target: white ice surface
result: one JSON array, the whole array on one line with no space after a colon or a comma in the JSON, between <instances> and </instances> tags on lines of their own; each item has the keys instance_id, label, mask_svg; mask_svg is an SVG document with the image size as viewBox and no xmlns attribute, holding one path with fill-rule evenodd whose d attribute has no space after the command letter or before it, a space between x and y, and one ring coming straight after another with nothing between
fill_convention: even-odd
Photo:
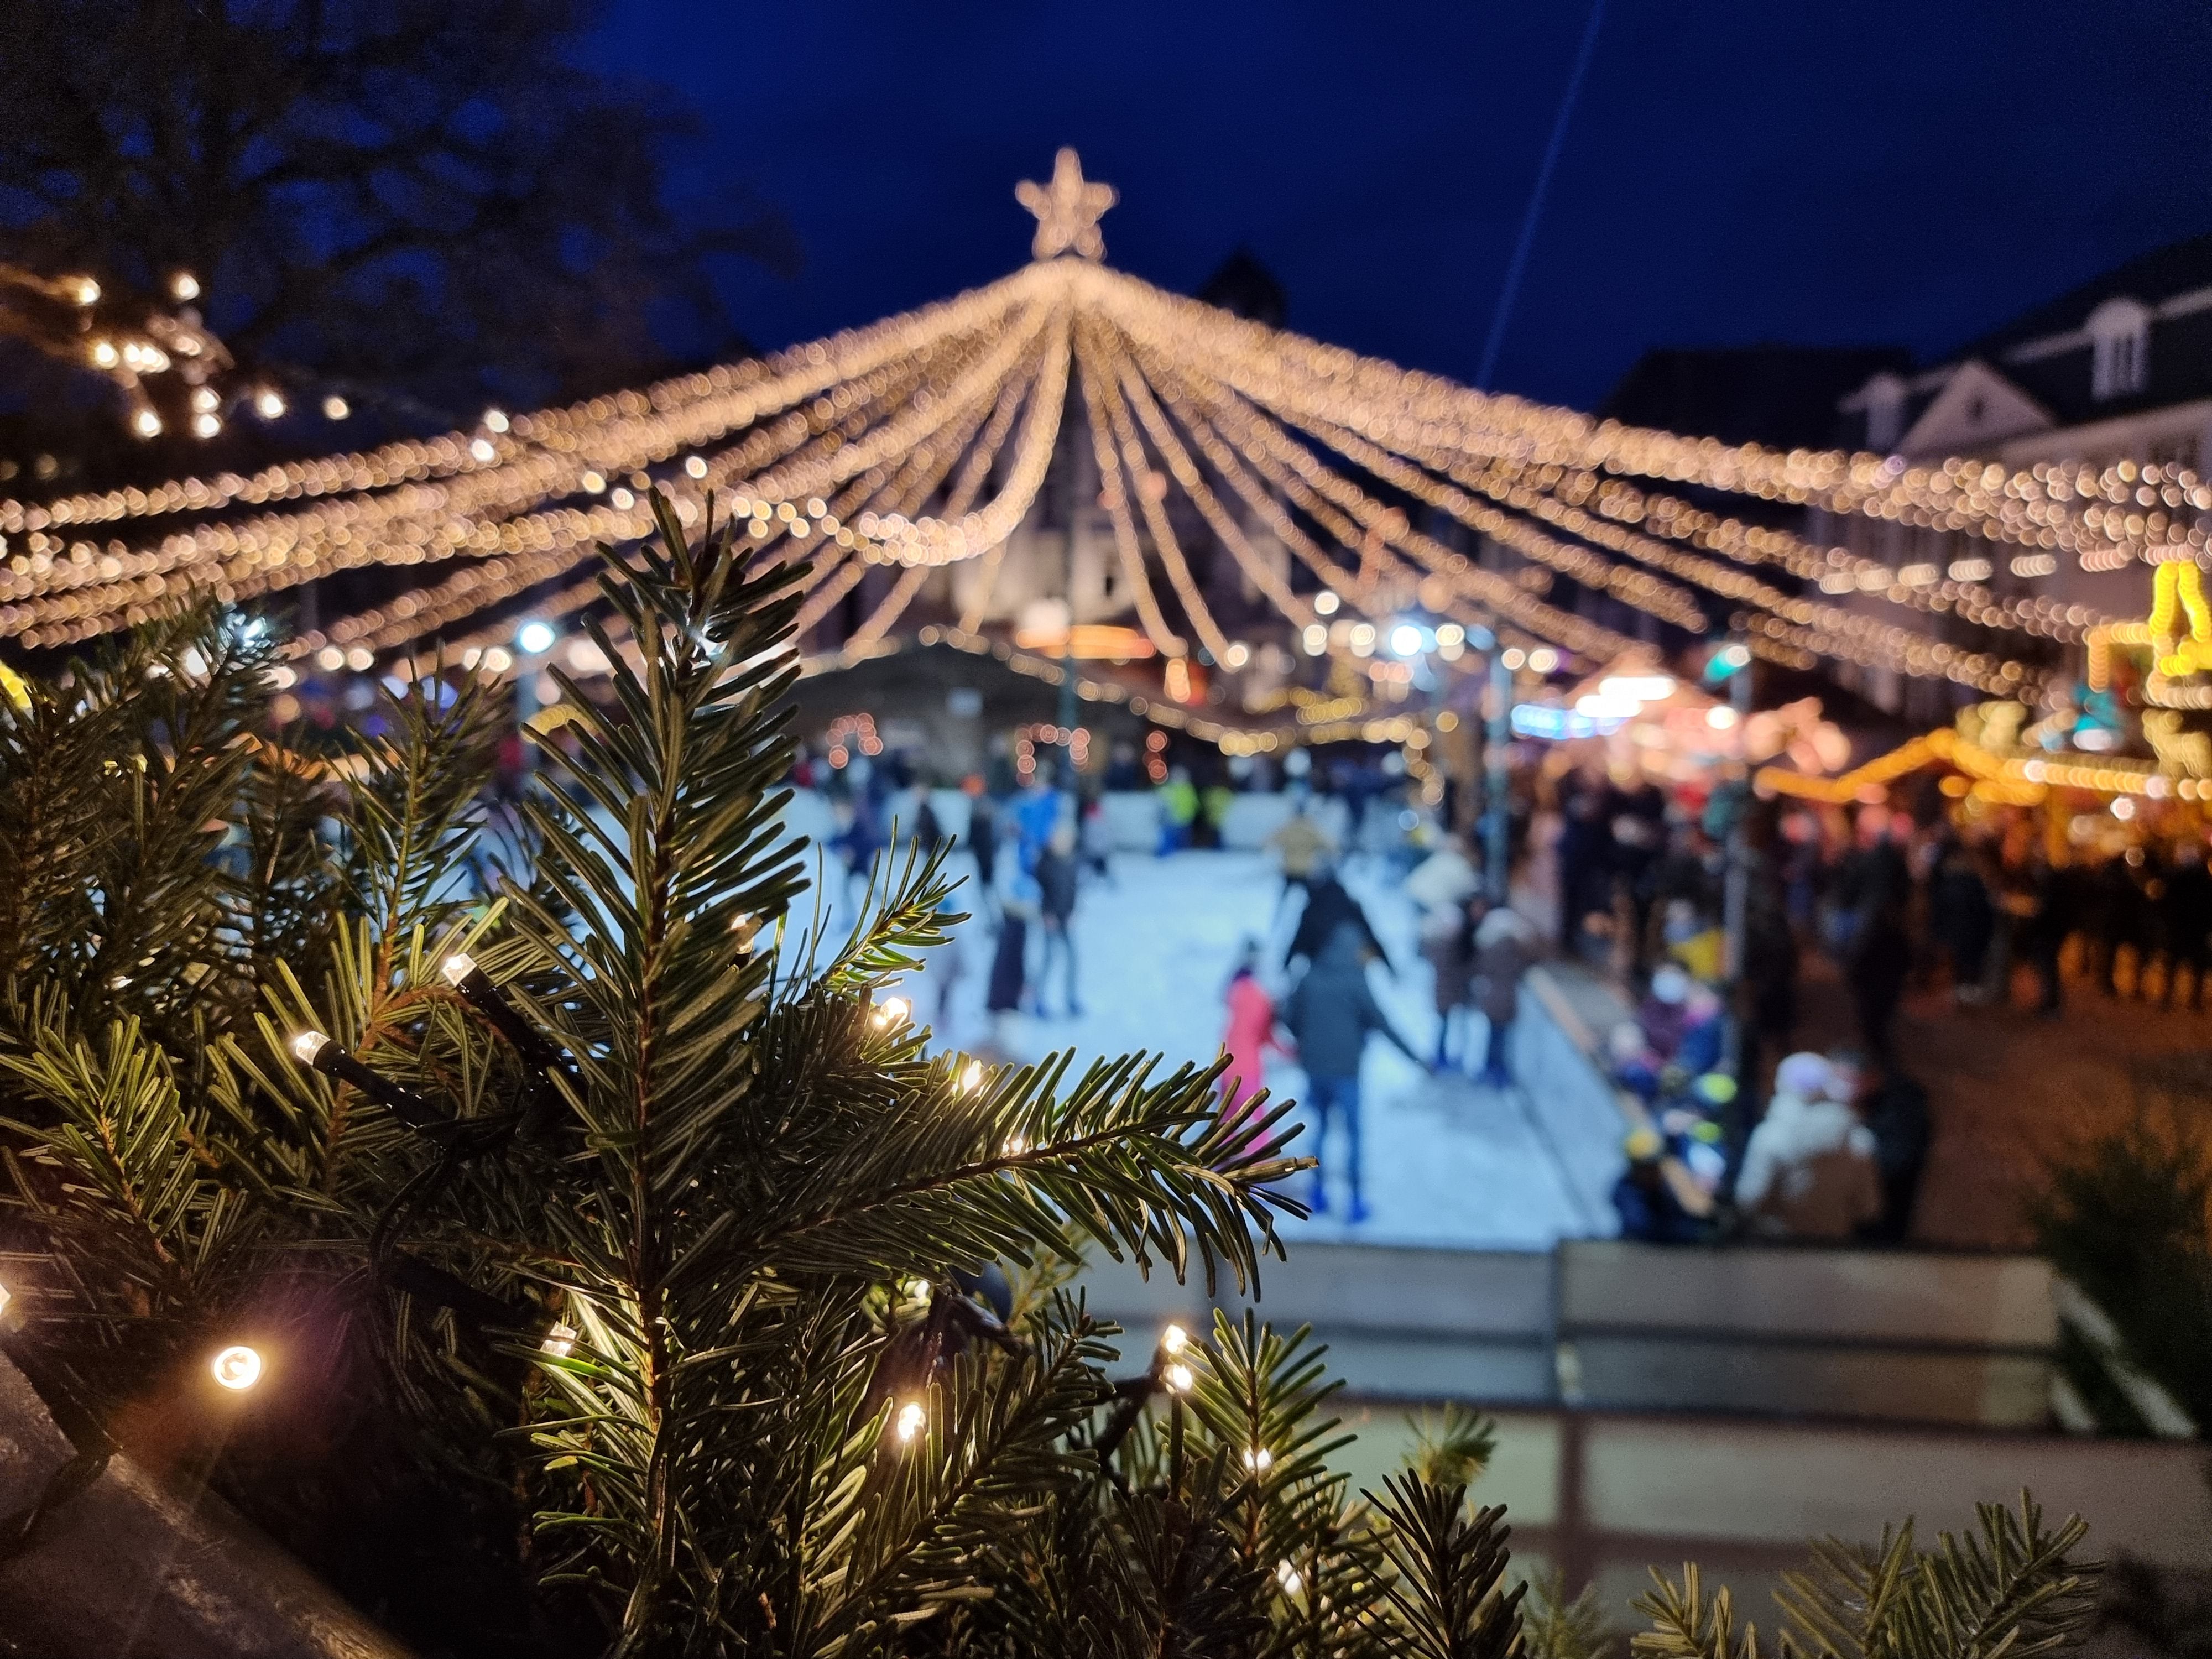
<instances>
[{"instance_id":1,"label":"white ice surface","mask_svg":"<svg viewBox=\"0 0 2212 1659\"><path fill-rule=\"evenodd\" d=\"M1085 876L1073 927L1082 1013L1076 1018L1008 1015L994 1028L1001 1052L1027 1061L1073 1048L1079 1066L1091 1058L1140 1050L1164 1055L1166 1066L1213 1059L1224 1024L1222 991L1248 938L1263 941L1266 981L1281 994L1281 952L1295 924L1297 900L1277 907L1281 881L1263 854L1204 851L1160 858L1115 854L1110 882ZM1331 1140L1332 1216L1284 1224L1286 1237L1471 1248L1539 1249L1588 1231L1554 1163L1531 1127L1528 1102L1454 1075L1431 1078L1380 1037L1370 1041L1362 1073L1364 1187L1371 1217L1358 1227L1345 1224L1341 1142ZM993 1038L994 1026L983 1007L994 938L972 896L973 862L960 854L952 866L969 881L961 907L977 912L904 988L941 1046L969 1047ZM1378 860L1358 860L1345 878L1368 910L1396 969L1370 969L1377 1000L1421 1054L1432 1053L1436 1032L1429 969L1417 951L1415 912ZM1267 1082L1277 1098L1301 1095L1305 1078L1295 1063L1271 1056ZM855 913L833 858L827 895L839 939ZM791 827L814 831L816 813L800 802ZM805 921L815 902L811 893L797 907L793 925ZM1048 1006L1059 1016L1062 988L1055 973ZM1032 925L1030 957L1034 972L1041 945ZM1310 1154L1310 1127L1292 1148ZM951 1007L939 1014L949 973Z\"/></svg>"}]
</instances>

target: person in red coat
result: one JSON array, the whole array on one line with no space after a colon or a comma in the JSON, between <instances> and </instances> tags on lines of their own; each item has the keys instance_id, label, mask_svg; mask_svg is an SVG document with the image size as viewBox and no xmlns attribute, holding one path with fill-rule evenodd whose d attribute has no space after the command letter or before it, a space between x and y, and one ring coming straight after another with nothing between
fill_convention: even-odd
<instances>
[{"instance_id":1,"label":"person in red coat","mask_svg":"<svg viewBox=\"0 0 2212 1659\"><path fill-rule=\"evenodd\" d=\"M1264 1053L1289 1053L1275 1036L1276 1012L1273 1000L1255 972L1261 951L1257 940L1247 940L1241 962L1224 992L1230 1016L1222 1046L1231 1062L1219 1080L1223 1110L1233 1120L1244 1115L1245 1104L1264 1085Z\"/></svg>"}]
</instances>

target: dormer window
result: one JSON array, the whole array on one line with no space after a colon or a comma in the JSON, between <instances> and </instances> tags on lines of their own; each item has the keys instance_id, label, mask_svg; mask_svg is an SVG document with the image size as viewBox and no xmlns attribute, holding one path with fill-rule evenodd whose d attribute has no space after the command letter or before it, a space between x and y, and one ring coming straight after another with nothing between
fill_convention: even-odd
<instances>
[{"instance_id":1,"label":"dormer window","mask_svg":"<svg viewBox=\"0 0 2212 1659\"><path fill-rule=\"evenodd\" d=\"M2150 311L2137 301L2122 298L2106 301L2091 314L2086 326L2092 345L2092 394L2101 401L2138 392L2147 386Z\"/></svg>"},{"instance_id":2,"label":"dormer window","mask_svg":"<svg viewBox=\"0 0 2212 1659\"><path fill-rule=\"evenodd\" d=\"M1878 374L1867 383L1861 394L1867 416L1867 447L1883 453L1893 450L1904 433L1908 390L1904 381L1893 374Z\"/></svg>"}]
</instances>

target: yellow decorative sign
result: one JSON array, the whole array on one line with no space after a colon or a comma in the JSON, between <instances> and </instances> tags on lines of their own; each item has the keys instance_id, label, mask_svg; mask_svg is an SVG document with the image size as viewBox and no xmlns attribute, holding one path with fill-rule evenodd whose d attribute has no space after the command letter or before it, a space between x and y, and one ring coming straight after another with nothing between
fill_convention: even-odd
<instances>
[{"instance_id":1,"label":"yellow decorative sign","mask_svg":"<svg viewBox=\"0 0 2212 1659\"><path fill-rule=\"evenodd\" d=\"M2114 646L2148 648L2152 665L2142 690L2145 702L2167 708L2212 708L2212 685L2185 686L2174 684L2212 670L2212 605L2205 598L2201 569L2193 561L2178 560L2155 566L2152 612L2144 622L2105 623L2087 631L2086 678L2092 690L2105 691L2111 684L2111 651Z\"/></svg>"}]
</instances>

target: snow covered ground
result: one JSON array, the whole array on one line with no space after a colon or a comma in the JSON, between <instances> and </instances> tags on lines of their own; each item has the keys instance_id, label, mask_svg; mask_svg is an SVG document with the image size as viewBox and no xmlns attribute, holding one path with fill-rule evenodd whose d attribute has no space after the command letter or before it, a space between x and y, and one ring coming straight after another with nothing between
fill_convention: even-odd
<instances>
[{"instance_id":1,"label":"snow covered ground","mask_svg":"<svg viewBox=\"0 0 2212 1659\"><path fill-rule=\"evenodd\" d=\"M1139 1050L1162 1054L1168 1066L1215 1056L1225 1017L1221 994L1248 939L1262 941L1268 983L1281 994L1280 958L1302 900L1278 904L1281 882L1266 856L1245 852L1184 852L1163 860L1129 853L1113 856L1110 879L1085 878L1073 927L1081 1014L1065 1016L1059 974L1048 990L1052 1018L1012 1015L996 1030L1003 1050L1024 1061L1073 1048L1078 1061ZM1525 1097L1450 1076L1431 1078L1379 1038L1370 1044L1362 1075L1364 1183L1371 1218L1356 1227L1327 1218L1285 1224L1288 1237L1468 1248L1537 1249L1596 1230L1570 1193ZM1416 949L1414 910L1376 860L1357 860L1346 882L1366 906L1396 969L1370 969L1376 998L1420 1053L1432 1052L1436 1031L1428 969ZM908 986L921 1018L946 1046L968 1048L991 1040L994 1027L983 1006L994 939L969 888L962 907L976 912ZM1300 1096L1305 1078L1295 1064L1271 1057L1267 1084L1276 1097ZM828 896L841 938L854 911L843 894ZM961 854L953 866L973 884L973 862ZM803 802L792 827L815 830ZM1346 1207L1340 1184L1331 1192L1336 1218ZM1030 946L1033 975L1041 948L1034 926ZM1311 1152L1310 1127L1294 1148ZM842 884L833 862L828 886Z\"/></svg>"}]
</instances>

